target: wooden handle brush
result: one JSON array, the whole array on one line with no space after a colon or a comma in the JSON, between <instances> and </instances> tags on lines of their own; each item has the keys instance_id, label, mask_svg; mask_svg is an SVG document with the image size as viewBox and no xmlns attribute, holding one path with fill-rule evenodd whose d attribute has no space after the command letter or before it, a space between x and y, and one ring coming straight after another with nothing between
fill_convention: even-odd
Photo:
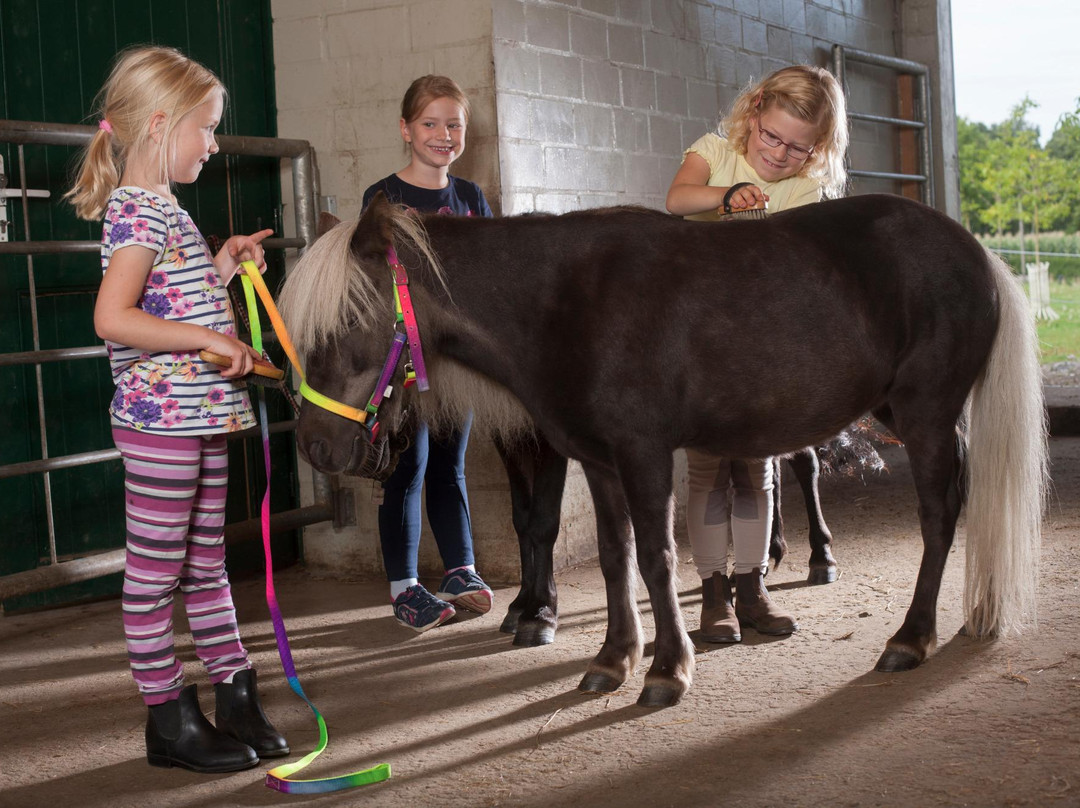
<instances>
[{"instance_id":1,"label":"wooden handle brush","mask_svg":"<svg viewBox=\"0 0 1080 808\"><path fill-rule=\"evenodd\" d=\"M265 359L256 358L251 373L242 378L258 384L265 384L284 379L285 371L278 368ZM200 350L199 355L202 360L221 366L227 367L232 364L231 359L227 356L206 350ZM271 380L263 383L262 379Z\"/></svg>"},{"instance_id":2,"label":"wooden handle brush","mask_svg":"<svg viewBox=\"0 0 1080 808\"><path fill-rule=\"evenodd\" d=\"M764 219L767 215L767 201L764 199L750 207L739 209L733 209L730 204L733 194L747 187L757 187L749 182L738 182L728 188L723 197L721 206L717 211L720 221L744 221L754 219Z\"/></svg>"},{"instance_id":3,"label":"wooden handle brush","mask_svg":"<svg viewBox=\"0 0 1080 808\"><path fill-rule=\"evenodd\" d=\"M720 209L718 213L720 221L744 221L768 218L768 202L763 200L752 207L740 209L730 209L730 212L724 212L724 209Z\"/></svg>"}]
</instances>

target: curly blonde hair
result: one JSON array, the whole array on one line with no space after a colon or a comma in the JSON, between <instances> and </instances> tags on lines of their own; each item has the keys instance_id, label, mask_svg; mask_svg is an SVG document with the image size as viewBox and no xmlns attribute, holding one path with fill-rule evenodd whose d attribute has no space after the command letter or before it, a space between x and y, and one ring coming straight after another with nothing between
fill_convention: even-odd
<instances>
[{"instance_id":1,"label":"curly blonde hair","mask_svg":"<svg viewBox=\"0 0 1080 808\"><path fill-rule=\"evenodd\" d=\"M95 100L95 112L101 123L83 153L76 182L65 195L81 219L96 220L102 218L109 195L118 185L131 156L150 142L149 121L159 111L165 115L161 154L162 178L168 179L168 157L174 141L175 126L186 114L206 101L213 91L220 91L224 102L227 96L224 86L212 71L173 48L150 46L135 46L119 52L110 74Z\"/></svg>"},{"instance_id":2,"label":"curly blonde hair","mask_svg":"<svg viewBox=\"0 0 1080 808\"><path fill-rule=\"evenodd\" d=\"M739 154L746 155L750 136L753 132L752 118L769 109L779 109L800 120L816 126L819 133L813 152L797 174L820 182L826 195L833 198L843 195L847 182L847 174L844 162L849 136L844 92L838 81L825 69L804 64L781 69L756 83L749 84L737 98L728 114L721 123L720 132Z\"/></svg>"}]
</instances>

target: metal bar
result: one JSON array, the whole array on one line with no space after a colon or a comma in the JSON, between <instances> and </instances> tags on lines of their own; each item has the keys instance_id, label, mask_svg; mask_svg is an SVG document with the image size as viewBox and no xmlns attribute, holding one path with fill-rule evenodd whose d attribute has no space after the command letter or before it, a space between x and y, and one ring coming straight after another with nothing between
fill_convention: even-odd
<instances>
[{"instance_id":1,"label":"metal bar","mask_svg":"<svg viewBox=\"0 0 1080 808\"><path fill-rule=\"evenodd\" d=\"M97 126L48 123L16 120L0 120L0 142L23 144L74 146L84 146L97 131ZM217 140L221 151L227 154L274 157L305 157L311 149L309 141L265 137L218 135Z\"/></svg>"},{"instance_id":2,"label":"metal bar","mask_svg":"<svg viewBox=\"0 0 1080 808\"><path fill-rule=\"evenodd\" d=\"M319 194L318 174L315 164L315 151L309 149L307 154L292 161L292 170L296 212L295 214L297 233L307 244L312 244L316 238L317 218L317 202ZM327 505L335 516L335 526L340 526L338 518L343 511L339 506L339 494L329 476L312 468L313 496L316 503Z\"/></svg>"},{"instance_id":3,"label":"metal bar","mask_svg":"<svg viewBox=\"0 0 1080 808\"><path fill-rule=\"evenodd\" d=\"M79 347L42 350L12 353L0 353L0 367L21 365L107 357L107 348L103 346L84 346ZM264 345L270 345L279 343L276 335L266 334L263 338Z\"/></svg>"},{"instance_id":4,"label":"metal bar","mask_svg":"<svg viewBox=\"0 0 1080 808\"><path fill-rule=\"evenodd\" d=\"M42 368L40 364L35 364L35 377L40 436L40 449L42 458L48 458L48 430L47 426ZM43 487L47 527L47 537L51 563L57 563L56 537L50 474L46 472L43 477ZM27 255L27 270L33 347L35 351L41 350L35 274L34 275L33 257ZM25 149L23 144L19 144L17 149L20 175L20 189L26 192L26 176ZM29 242L31 238L30 220L27 195L23 192L22 199L24 240Z\"/></svg>"},{"instance_id":5,"label":"metal bar","mask_svg":"<svg viewBox=\"0 0 1080 808\"><path fill-rule=\"evenodd\" d=\"M1040 250L1040 257L1063 257L1076 258L1080 259L1080 253L1045 252ZM995 252L1007 254L1013 254L1022 255L1035 252L1031 250L1024 251L994 247L986 247Z\"/></svg>"},{"instance_id":6,"label":"metal bar","mask_svg":"<svg viewBox=\"0 0 1080 808\"><path fill-rule=\"evenodd\" d=\"M75 253L96 253L100 251L101 243L97 241L38 241L29 243L25 242L12 242L0 243L0 255L8 254L13 255L56 254ZM295 248L300 249L306 246L306 242L300 238L281 238L271 237L260 242L264 248L279 249Z\"/></svg>"},{"instance_id":7,"label":"metal bar","mask_svg":"<svg viewBox=\"0 0 1080 808\"><path fill-rule=\"evenodd\" d=\"M118 549L69 561L58 562L31 570L0 577L0 601L12 598L121 572L124 568L127 549ZM286 531L332 519L332 514L328 506L318 504L270 515L270 532ZM227 525L224 530L226 546L261 538L261 519L252 519Z\"/></svg>"},{"instance_id":8,"label":"metal bar","mask_svg":"<svg viewBox=\"0 0 1080 808\"><path fill-rule=\"evenodd\" d=\"M932 147L930 134L931 112L931 96L930 77L928 71L923 71L917 84L918 89L917 100L922 118L926 121L926 126L919 135L920 145L920 170L926 178L931 178L933 174L933 164ZM926 181L923 188L923 202L931 207L935 206L935 194L934 183Z\"/></svg>"},{"instance_id":9,"label":"metal bar","mask_svg":"<svg viewBox=\"0 0 1080 808\"><path fill-rule=\"evenodd\" d=\"M75 253L88 253L100 251L101 243L97 241L39 241L35 242L14 242L0 243L0 255L25 255Z\"/></svg>"},{"instance_id":10,"label":"metal bar","mask_svg":"<svg viewBox=\"0 0 1080 808\"><path fill-rule=\"evenodd\" d=\"M925 182L927 178L923 175L873 171L865 170L850 170L848 173L853 176L904 181L910 181Z\"/></svg>"},{"instance_id":11,"label":"metal bar","mask_svg":"<svg viewBox=\"0 0 1080 808\"><path fill-rule=\"evenodd\" d=\"M105 449L87 452L4 465L0 465L0 479L77 467L120 459L120 452L115 449ZM275 422L269 425L268 430L271 434L295 431L298 421L294 420ZM228 434L229 441L260 436L260 428L255 426Z\"/></svg>"},{"instance_id":12,"label":"metal bar","mask_svg":"<svg viewBox=\"0 0 1080 808\"><path fill-rule=\"evenodd\" d=\"M914 120L875 115L870 113L848 112L849 119L892 125L902 128L919 129L927 128L923 122Z\"/></svg>"},{"instance_id":13,"label":"metal bar","mask_svg":"<svg viewBox=\"0 0 1080 808\"><path fill-rule=\"evenodd\" d=\"M52 471L71 468L119 459L121 454L115 449L104 449L87 452L4 465L0 467L0 479L20 476L28 474Z\"/></svg>"},{"instance_id":14,"label":"metal bar","mask_svg":"<svg viewBox=\"0 0 1080 808\"><path fill-rule=\"evenodd\" d=\"M893 69L899 72L904 72L919 75L925 75L929 72L927 66L917 62L835 45L833 47L834 61L836 57L836 52L839 47L842 52L840 58Z\"/></svg>"},{"instance_id":15,"label":"metal bar","mask_svg":"<svg viewBox=\"0 0 1080 808\"><path fill-rule=\"evenodd\" d=\"M106 346L87 346L74 348L52 349L14 353L0 354L0 367L78 359L107 357L107 350Z\"/></svg>"}]
</instances>

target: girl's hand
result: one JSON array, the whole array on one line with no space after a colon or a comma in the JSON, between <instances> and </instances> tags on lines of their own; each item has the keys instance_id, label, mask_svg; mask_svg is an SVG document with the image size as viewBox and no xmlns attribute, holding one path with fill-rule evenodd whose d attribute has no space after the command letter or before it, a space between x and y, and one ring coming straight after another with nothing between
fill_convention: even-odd
<instances>
[{"instance_id":1,"label":"girl's hand","mask_svg":"<svg viewBox=\"0 0 1080 808\"><path fill-rule=\"evenodd\" d=\"M729 204L732 210L742 210L750 208L759 207L770 198L756 185L748 185L740 188L730 195ZM723 207L720 207L719 213L724 213Z\"/></svg>"},{"instance_id":2,"label":"girl's hand","mask_svg":"<svg viewBox=\"0 0 1080 808\"><path fill-rule=\"evenodd\" d=\"M237 270L242 261L251 260L258 266L260 272L264 272L266 268L263 249L260 242L274 233L272 229L266 229L248 236L234 236L227 239L219 252L214 258L214 263L222 279L223 284L227 285Z\"/></svg>"},{"instance_id":3,"label":"girl's hand","mask_svg":"<svg viewBox=\"0 0 1080 808\"><path fill-rule=\"evenodd\" d=\"M209 330L210 338L202 349L210 351L230 358L233 362L228 366L221 366L219 371L222 377L233 379L241 377L251 372L254 366L255 359L262 357L253 348L240 340Z\"/></svg>"}]
</instances>

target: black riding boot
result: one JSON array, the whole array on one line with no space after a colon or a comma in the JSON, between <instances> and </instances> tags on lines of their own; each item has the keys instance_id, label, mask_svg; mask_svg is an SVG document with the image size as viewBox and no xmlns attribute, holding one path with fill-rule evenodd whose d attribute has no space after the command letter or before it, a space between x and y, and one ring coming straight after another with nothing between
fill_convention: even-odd
<instances>
[{"instance_id":1,"label":"black riding boot","mask_svg":"<svg viewBox=\"0 0 1080 808\"><path fill-rule=\"evenodd\" d=\"M254 670L244 670L236 673L231 684L223 682L215 685L216 707L216 725L218 730L252 747L261 758L281 757L290 754L290 749L286 740L272 725L265 714L259 701Z\"/></svg>"},{"instance_id":2,"label":"black riding boot","mask_svg":"<svg viewBox=\"0 0 1080 808\"><path fill-rule=\"evenodd\" d=\"M179 697L161 704L150 706L145 735L148 761L150 765L161 767L179 767L202 773L218 773L236 771L250 768L258 764L259 759L251 747L220 732L206 719L199 706L196 685L192 684L182 690Z\"/></svg>"}]
</instances>

